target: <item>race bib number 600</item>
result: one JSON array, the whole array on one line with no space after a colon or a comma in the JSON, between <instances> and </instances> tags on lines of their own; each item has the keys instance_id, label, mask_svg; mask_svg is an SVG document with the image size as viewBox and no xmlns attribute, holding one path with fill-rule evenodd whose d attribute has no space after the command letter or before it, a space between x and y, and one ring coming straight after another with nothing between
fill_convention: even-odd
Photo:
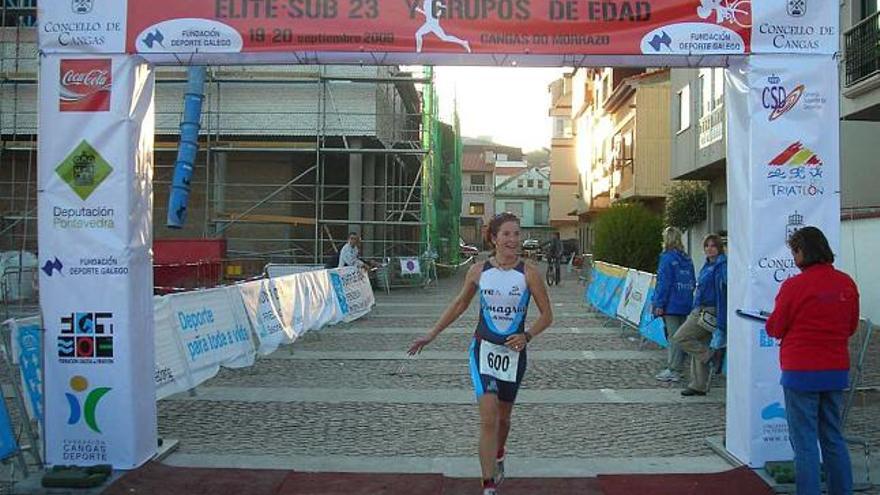
<instances>
[{"instance_id":1,"label":"race bib number 600","mask_svg":"<svg viewBox=\"0 0 880 495\"><path fill-rule=\"evenodd\" d=\"M516 378L518 367L519 352L514 351L505 346L494 344L483 340L480 345L480 374L492 376L499 380L507 382L516 382Z\"/></svg>"}]
</instances>

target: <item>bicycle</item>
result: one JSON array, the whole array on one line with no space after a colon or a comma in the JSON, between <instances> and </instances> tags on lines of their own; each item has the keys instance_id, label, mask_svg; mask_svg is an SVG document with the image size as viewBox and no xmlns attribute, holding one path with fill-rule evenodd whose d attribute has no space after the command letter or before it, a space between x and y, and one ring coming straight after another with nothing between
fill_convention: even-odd
<instances>
[{"instance_id":1,"label":"bicycle","mask_svg":"<svg viewBox=\"0 0 880 495\"><path fill-rule=\"evenodd\" d=\"M701 0L701 4L697 9L697 13L701 19L708 19L714 12L716 15L716 24L722 24L725 22L744 28L751 28L751 0Z\"/></svg>"},{"instance_id":2,"label":"bicycle","mask_svg":"<svg viewBox=\"0 0 880 495\"><path fill-rule=\"evenodd\" d=\"M559 285L561 278L561 272L560 257L557 256L553 257L548 257L548 265L546 275L546 279L548 286Z\"/></svg>"}]
</instances>

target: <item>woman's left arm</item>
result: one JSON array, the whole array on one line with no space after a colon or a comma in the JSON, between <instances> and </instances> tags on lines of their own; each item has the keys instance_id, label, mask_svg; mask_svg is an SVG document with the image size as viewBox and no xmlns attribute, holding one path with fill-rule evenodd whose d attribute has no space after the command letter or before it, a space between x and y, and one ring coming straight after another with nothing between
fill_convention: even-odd
<instances>
[{"instance_id":1,"label":"woman's left arm","mask_svg":"<svg viewBox=\"0 0 880 495\"><path fill-rule=\"evenodd\" d=\"M546 287L543 278L537 268L527 263L525 266L525 273L528 291L530 291L540 312L539 318L523 333L511 335L506 341L507 346L517 350L522 349L530 340L538 335L548 328L552 324L553 318L552 309Z\"/></svg>"},{"instance_id":2,"label":"woman's left arm","mask_svg":"<svg viewBox=\"0 0 880 495\"><path fill-rule=\"evenodd\" d=\"M766 324L766 330L769 335L774 338L779 339L783 338L790 324L791 317L790 313L792 304L787 290L792 279L789 279L783 282L775 299L774 308Z\"/></svg>"},{"instance_id":3,"label":"woman's left arm","mask_svg":"<svg viewBox=\"0 0 880 495\"><path fill-rule=\"evenodd\" d=\"M715 278L716 304L716 318L718 330L726 331L727 317L726 319L727 311L727 265L726 262L721 266L720 266Z\"/></svg>"},{"instance_id":4,"label":"woman's left arm","mask_svg":"<svg viewBox=\"0 0 880 495\"><path fill-rule=\"evenodd\" d=\"M540 312L540 316L527 331L532 338L536 337L550 326L553 321L552 309L544 280L537 268L527 264L526 267L526 279L528 288L532 294Z\"/></svg>"}]
</instances>

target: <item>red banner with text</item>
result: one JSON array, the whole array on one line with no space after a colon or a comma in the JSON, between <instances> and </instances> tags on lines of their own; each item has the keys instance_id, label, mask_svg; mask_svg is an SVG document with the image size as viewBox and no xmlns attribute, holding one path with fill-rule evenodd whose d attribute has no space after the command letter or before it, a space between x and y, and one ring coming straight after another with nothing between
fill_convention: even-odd
<instances>
[{"instance_id":1,"label":"red banner with text","mask_svg":"<svg viewBox=\"0 0 880 495\"><path fill-rule=\"evenodd\" d=\"M142 53L362 52L511 54L666 55L748 54L753 11L750 0L651 0L639 1L539 0L155 0L149 2L129 0L127 16L127 53Z\"/></svg>"}]
</instances>

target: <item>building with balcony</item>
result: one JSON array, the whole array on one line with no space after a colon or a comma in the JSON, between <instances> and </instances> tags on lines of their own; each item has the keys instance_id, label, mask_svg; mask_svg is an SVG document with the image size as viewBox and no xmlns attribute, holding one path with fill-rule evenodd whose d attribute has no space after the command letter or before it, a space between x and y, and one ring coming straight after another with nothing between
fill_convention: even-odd
<instances>
[{"instance_id":1,"label":"building with balcony","mask_svg":"<svg viewBox=\"0 0 880 495\"><path fill-rule=\"evenodd\" d=\"M520 148L510 147L476 139L466 138L463 147L462 170L462 188L461 237L469 244L484 246L484 230L495 213L495 198L496 164L502 165L511 160L518 161L522 159L522 152Z\"/></svg>"},{"instance_id":2,"label":"building with balcony","mask_svg":"<svg viewBox=\"0 0 880 495\"><path fill-rule=\"evenodd\" d=\"M880 193L876 192L878 160L875 145L880 132L880 12L878 0L845 0L841 3L841 46L843 57L841 65L841 210L842 226L838 266L851 274L859 285L862 301L880 301L880 267L875 263L858 263L858 258L868 256L880 241ZM875 305L862 304L862 314L876 320L880 319L880 309Z\"/></svg>"},{"instance_id":3,"label":"building with balcony","mask_svg":"<svg viewBox=\"0 0 880 495\"><path fill-rule=\"evenodd\" d=\"M574 160L577 173L576 206L579 223L578 235L584 250L590 251L593 243L593 225L598 216L616 201L637 201L658 212L662 211L669 180L669 173L671 133L669 122L669 97L670 71L658 70L605 68L574 71L572 78L572 125L574 137Z\"/></svg>"},{"instance_id":4,"label":"building with balcony","mask_svg":"<svg viewBox=\"0 0 880 495\"><path fill-rule=\"evenodd\" d=\"M702 239L707 233L727 231L726 128L726 114L724 104L724 78L723 69L675 69L671 71L669 96L671 104L670 125L673 132L670 173L673 180L703 181L707 188L707 211L706 220L692 227L686 234L685 242L689 252L698 263L702 258Z\"/></svg>"},{"instance_id":5,"label":"building with balcony","mask_svg":"<svg viewBox=\"0 0 880 495\"><path fill-rule=\"evenodd\" d=\"M549 212L550 190L550 171L548 167L528 166L524 167L504 167L508 170L519 170L513 174L496 176L495 199L495 212L511 212L518 216L521 221L522 239L533 238L543 240L549 239L551 230Z\"/></svg>"},{"instance_id":6,"label":"building with balcony","mask_svg":"<svg viewBox=\"0 0 880 495\"><path fill-rule=\"evenodd\" d=\"M575 159L575 145L572 116L572 74L567 74L549 85L550 103L549 115L553 120L553 131L551 143L550 174L550 225L559 232L562 239L574 238L578 237L578 172Z\"/></svg>"}]
</instances>

